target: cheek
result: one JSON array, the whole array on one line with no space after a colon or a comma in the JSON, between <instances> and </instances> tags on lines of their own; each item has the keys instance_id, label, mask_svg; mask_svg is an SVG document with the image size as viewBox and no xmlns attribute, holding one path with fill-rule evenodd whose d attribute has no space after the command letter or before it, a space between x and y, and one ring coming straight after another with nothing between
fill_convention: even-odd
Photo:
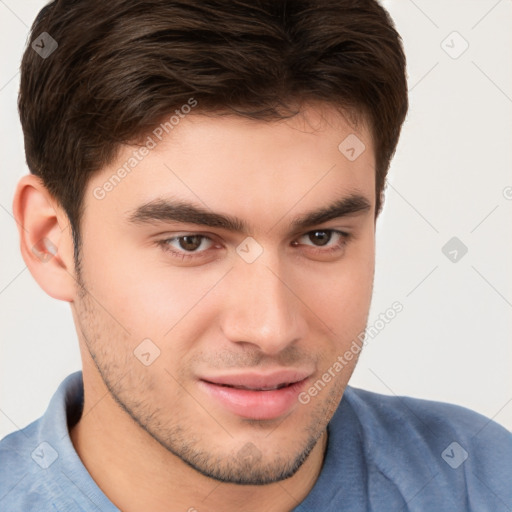
<instances>
[{"instance_id":1,"label":"cheek","mask_svg":"<svg viewBox=\"0 0 512 512\"><path fill-rule=\"evenodd\" d=\"M336 333L344 337L357 335L365 326L370 305L373 285L374 271L374 246L370 236L366 241L361 240L356 247L348 249L346 255L338 261L331 264L320 265L299 273L296 277L297 286L297 293L322 321Z\"/></svg>"},{"instance_id":2,"label":"cheek","mask_svg":"<svg viewBox=\"0 0 512 512\"><path fill-rule=\"evenodd\" d=\"M130 247L121 240L108 244L105 237L86 240L83 264L85 285L96 301L93 305L97 313L106 323L105 331L111 333L113 339L110 343L131 354L147 337L161 350L161 355L155 362L155 368L164 363L169 368L175 367L174 360L187 361L194 344L200 339L207 338L206 331L215 329L219 317L218 312L222 303L217 292L228 293L221 283L223 277L229 269L230 264L192 267L177 267L168 260L166 254L158 247L138 246L134 244ZM126 340L125 331L129 333Z\"/></svg>"},{"instance_id":3,"label":"cheek","mask_svg":"<svg viewBox=\"0 0 512 512\"><path fill-rule=\"evenodd\" d=\"M192 313L202 298L212 287L219 278L206 272L201 274L188 271L184 268L174 267L167 263L159 248L129 246L111 236L99 236L92 239L84 240L83 263L83 276L86 288L96 302L130 333L135 339L154 336L162 337L189 312Z\"/></svg>"}]
</instances>

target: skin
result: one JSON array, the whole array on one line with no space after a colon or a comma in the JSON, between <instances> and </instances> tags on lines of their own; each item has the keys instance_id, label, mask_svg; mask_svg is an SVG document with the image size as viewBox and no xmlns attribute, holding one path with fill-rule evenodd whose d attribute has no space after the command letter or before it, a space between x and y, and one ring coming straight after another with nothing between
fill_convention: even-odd
<instances>
[{"instance_id":1,"label":"skin","mask_svg":"<svg viewBox=\"0 0 512 512\"><path fill-rule=\"evenodd\" d=\"M80 345L83 368L85 403L81 420L71 429L71 439L87 470L109 499L123 511L288 511L308 496L321 470L327 439L327 427L356 364L356 356L308 404L296 403L284 416L269 420L248 420L229 411L205 393L198 384L198 376L214 372L302 368L311 368L311 384L320 378L366 327L372 294L375 253L375 160L371 137L364 124L354 127L330 106L308 105L295 118L269 123L232 116L216 117L189 114L101 201L92 195L131 155L135 147L125 147L114 162L94 175L87 186L82 231L81 276L76 275L70 226L65 213L35 175L20 179L12 208L19 225L22 254L34 278L50 296L70 303ZM251 232L235 233L222 229L175 222L129 224L127 215L145 201L172 196L241 219L251 225ZM291 236L291 220L355 191L367 198L372 207L360 214L332 220ZM198 249L204 256L183 260L164 250L160 241L188 233L209 236ZM336 228L352 234L345 246L329 255L316 253L336 246L340 240L333 232L326 247L308 233ZM367 149L352 163L337 149L340 142L353 132L365 143ZM134 350L148 337L161 353L148 367L134 356ZM235 250L250 235L263 249L263 254L249 264ZM55 245L55 256L39 257L30 249L45 236ZM186 253L178 240L170 248Z\"/></svg>"}]
</instances>

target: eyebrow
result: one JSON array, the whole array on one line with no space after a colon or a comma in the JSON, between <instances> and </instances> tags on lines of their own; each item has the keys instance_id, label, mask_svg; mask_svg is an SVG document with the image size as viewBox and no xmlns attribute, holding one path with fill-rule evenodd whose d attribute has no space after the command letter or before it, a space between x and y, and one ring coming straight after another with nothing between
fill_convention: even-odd
<instances>
[{"instance_id":1,"label":"eyebrow","mask_svg":"<svg viewBox=\"0 0 512 512\"><path fill-rule=\"evenodd\" d=\"M135 224L147 224L163 222L175 222L186 223L215 228L219 228L238 233L248 233L252 231L247 223L241 219L230 215L213 212L194 204L181 200L166 200L158 198L139 206L134 210L128 213L128 222ZM291 225L293 231L299 231L335 219L365 213L371 209L371 203L367 198L359 194L352 194L335 201L327 206L307 212L293 219Z\"/></svg>"}]
</instances>

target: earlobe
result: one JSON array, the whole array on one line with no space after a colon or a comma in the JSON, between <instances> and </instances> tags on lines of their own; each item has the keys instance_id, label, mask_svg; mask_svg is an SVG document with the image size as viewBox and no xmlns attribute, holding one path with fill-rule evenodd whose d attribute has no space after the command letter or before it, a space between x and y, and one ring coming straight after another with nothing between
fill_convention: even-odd
<instances>
[{"instance_id":1,"label":"earlobe","mask_svg":"<svg viewBox=\"0 0 512 512\"><path fill-rule=\"evenodd\" d=\"M73 302L77 288L73 256L73 243L71 229L68 218L64 211L48 191L39 177L31 174L22 177L18 183L13 202L13 212L18 228L20 239L20 249L24 260L33 277L47 294L56 299Z\"/></svg>"}]
</instances>

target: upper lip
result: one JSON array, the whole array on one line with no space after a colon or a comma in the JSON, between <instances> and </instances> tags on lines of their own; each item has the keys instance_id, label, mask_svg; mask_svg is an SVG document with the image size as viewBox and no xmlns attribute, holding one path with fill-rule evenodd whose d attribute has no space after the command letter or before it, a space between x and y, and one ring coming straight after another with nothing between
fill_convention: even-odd
<instances>
[{"instance_id":1,"label":"upper lip","mask_svg":"<svg viewBox=\"0 0 512 512\"><path fill-rule=\"evenodd\" d=\"M242 373L232 373L224 375L220 375L201 377L201 380L215 384L252 389L273 389L285 385L287 385L302 381L311 375L310 371L294 369L284 369L267 373L248 372Z\"/></svg>"}]
</instances>

